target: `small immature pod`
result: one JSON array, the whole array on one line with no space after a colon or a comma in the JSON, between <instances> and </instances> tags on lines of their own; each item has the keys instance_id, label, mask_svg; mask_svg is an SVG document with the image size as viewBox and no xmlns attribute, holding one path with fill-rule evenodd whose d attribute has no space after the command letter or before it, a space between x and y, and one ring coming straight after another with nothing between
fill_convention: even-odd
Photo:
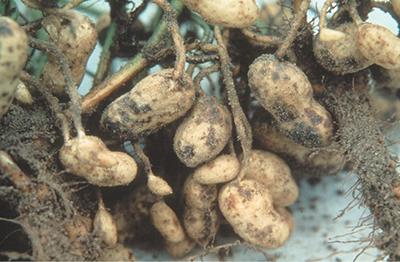
<instances>
[{"instance_id":1,"label":"small immature pod","mask_svg":"<svg viewBox=\"0 0 400 262\"><path fill-rule=\"evenodd\" d=\"M400 39L388 29L380 25L368 23L363 23L358 26L357 42L357 46L363 56L380 66L387 69L393 69L400 68Z\"/></svg>"},{"instance_id":2,"label":"small immature pod","mask_svg":"<svg viewBox=\"0 0 400 262\"><path fill-rule=\"evenodd\" d=\"M322 147L330 144L333 133L333 123L330 115L323 106L314 100L312 87L305 74L296 66L291 63L284 61L280 61L272 55L262 55L254 61L250 67L248 74L249 80L249 85L256 98L265 109L270 112L277 122L280 130L289 138L293 141L307 147Z\"/></svg>"},{"instance_id":3,"label":"small immature pod","mask_svg":"<svg viewBox=\"0 0 400 262\"><path fill-rule=\"evenodd\" d=\"M7 17L0 16L0 89L0 117L2 117L8 110L12 102L18 86L20 75L26 63L28 56L28 40L25 31L13 20Z\"/></svg>"},{"instance_id":4,"label":"small immature pod","mask_svg":"<svg viewBox=\"0 0 400 262\"><path fill-rule=\"evenodd\" d=\"M62 13L61 18L53 15L47 16L43 21L43 27L49 34L48 41L52 42L58 46L67 59L71 72L72 77L76 84L79 85L84 77L87 62L97 42L97 34L94 23L85 15L79 12L71 10L67 10ZM53 93L58 94L65 94L65 82L59 61L52 54L48 54L48 61L43 68L41 73L41 77L46 86L48 86Z\"/></svg>"},{"instance_id":5,"label":"small immature pod","mask_svg":"<svg viewBox=\"0 0 400 262\"><path fill-rule=\"evenodd\" d=\"M200 15L205 21L221 26L225 27L238 28L242 28L247 27L253 25L258 18L259 12L258 7L255 0L182 0L181 2L185 4L189 9L200 14Z\"/></svg>"},{"instance_id":6,"label":"small immature pod","mask_svg":"<svg viewBox=\"0 0 400 262\"><path fill-rule=\"evenodd\" d=\"M231 155L221 155L208 162L196 168L193 174L194 179L200 183L205 185L214 184L226 182L233 179L237 176L239 172L240 164L238 160L235 156Z\"/></svg>"},{"instance_id":7,"label":"small immature pod","mask_svg":"<svg viewBox=\"0 0 400 262\"><path fill-rule=\"evenodd\" d=\"M266 151L258 150L252 150L250 154L249 164L246 170L245 179L251 179L264 184L269 190L273 200L274 206L288 206L294 203L298 197L298 187L292 175L289 166L281 158L274 154Z\"/></svg>"},{"instance_id":8,"label":"small immature pod","mask_svg":"<svg viewBox=\"0 0 400 262\"><path fill-rule=\"evenodd\" d=\"M220 209L225 218L233 228L236 233L250 243L259 246L269 249L274 249L283 245L289 237L290 231L289 225L286 221L278 212L274 210L272 198L266 186L256 181L246 179L241 181L236 181L228 183L221 188L218 200Z\"/></svg>"},{"instance_id":9,"label":"small immature pod","mask_svg":"<svg viewBox=\"0 0 400 262\"><path fill-rule=\"evenodd\" d=\"M176 120L184 115L191 108L195 98L195 92L192 81L189 75L184 72L178 81L173 78L173 69L165 69L152 74L143 79L129 92L119 97L107 107L102 116L101 121L101 126L117 138L127 140L138 139L155 132L162 127Z\"/></svg>"},{"instance_id":10,"label":"small immature pod","mask_svg":"<svg viewBox=\"0 0 400 262\"><path fill-rule=\"evenodd\" d=\"M185 233L174 211L163 201L157 201L152 207L150 211L153 223L153 224L165 239L167 241L177 243L182 241L186 238Z\"/></svg>"},{"instance_id":11,"label":"small immature pod","mask_svg":"<svg viewBox=\"0 0 400 262\"><path fill-rule=\"evenodd\" d=\"M357 36L357 25L353 23L346 23L335 28L335 31L344 33L344 38L340 40L328 42L321 39L320 34L316 35L313 45L313 50L319 64L327 70L335 73L342 74L354 73L366 68L374 63L362 55L360 51L358 50L356 42ZM329 30L326 27L325 30Z\"/></svg>"},{"instance_id":12,"label":"small immature pod","mask_svg":"<svg viewBox=\"0 0 400 262\"><path fill-rule=\"evenodd\" d=\"M134 159L127 154L122 152L115 152L109 151L102 141L98 137L87 136L82 139L76 138L66 142L60 151L60 161L72 174L83 177L95 185L109 187L127 185L136 177L137 171L137 165ZM88 145L94 144L94 147L89 148ZM82 147L81 144L86 145L86 147Z\"/></svg>"},{"instance_id":13,"label":"small immature pod","mask_svg":"<svg viewBox=\"0 0 400 262\"><path fill-rule=\"evenodd\" d=\"M231 137L232 123L230 112L228 110L217 98L207 95L201 95L196 101L192 109L184 119L177 130L174 139L174 151L182 162L189 167L195 167L202 163L206 162L212 159L221 152Z\"/></svg>"},{"instance_id":14,"label":"small immature pod","mask_svg":"<svg viewBox=\"0 0 400 262\"><path fill-rule=\"evenodd\" d=\"M103 205L99 205L99 208L97 212L93 221L93 225L94 231L103 241L106 245L110 246L114 246L117 242L118 238L117 233L117 227L115 222L111 214L107 211Z\"/></svg>"}]
</instances>

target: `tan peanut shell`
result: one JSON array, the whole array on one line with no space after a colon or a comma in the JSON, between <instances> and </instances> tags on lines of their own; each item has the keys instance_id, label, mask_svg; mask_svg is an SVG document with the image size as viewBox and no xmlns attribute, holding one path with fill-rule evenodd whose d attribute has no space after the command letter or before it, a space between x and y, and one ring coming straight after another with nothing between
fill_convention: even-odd
<instances>
[{"instance_id":1,"label":"tan peanut shell","mask_svg":"<svg viewBox=\"0 0 400 262\"><path fill-rule=\"evenodd\" d=\"M183 121L179 126L174 137L174 151L181 161L188 167L195 167L202 163L206 162L212 159L221 152L231 137L232 123L231 116L227 108L215 97L207 95L201 95L196 101L191 111L185 117Z\"/></svg>"},{"instance_id":2,"label":"tan peanut shell","mask_svg":"<svg viewBox=\"0 0 400 262\"><path fill-rule=\"evenodd\" d=\"M356 24L352 23L346 23L335 28L336 31L345 33L345 37L339 41L327 42L322 41L319 34L316 36L313 44L313 48L314 54L319 64L324 68L329 71L341 74L355 73L375 63L363 56L357 47L357 36L358 28Z\"/></svg>"},{"instance_id":3,"label":"tan peanut shell","mask_svg":"<svg viewBox=\"0 0 400 262\"><path fill-rule=\"evenodd\" d=\"M254 180L242 180L228 183L221 188L218 200L220 209L223 215L232 227L236 233L250 243L259 246L269 249L274 249L283 245L289 237L290 229L286 221L278 212L274 210L272 198L266 186Z\"/></svg>"},{"instance_id":4,"label":"tan peanut shell","mask_svg":"<svg viewBox=\"0 0 400 262\"><path fill-rule=\"evenodd\" d=\"M236 156L230 155L221 155L208 162L196 168L193 174L194 179L198 181L199 183L208 185L209 184L214 184L226 182L233 179L237 176L239 172L240 164Z\"/></svg>"},{"instance_id":5,"label":"tan peanut shell","mask_svg":"<svg viewBox=\"0 0 400 262\"><path fill-rule=\"evenodd\" d=\"M265 109L270 112L278 124L279 129L289 138L293 141L307 147L322 147L330 144L333 133L333 124L332 119L328 111L313 98L313 89L305 74L299 68L293 64L285 61L280 61L272 55L262 55L254 61L250 67L248 74L250 88L256 98Z\"/></svg>"},{"instance_id":6,"label":"tan peanut shell","mask_svg":"<svg viewBox=\"0 0 400 262\"><path fill-rule=\"evenodd\" d=\"M400 17L400 0L391 0L392 6L393 9L396 14L396 15Z\"/></svg>"},{"instance_id":7,"label":"tan peanut shell","mask_svg":"<svg viewBox=\"0 0 400 262\"><path fill-rule=\"evenodd\" d=\"M194 179L193 174L190 174L186 180L183 187L183 193L185 200L186 205L202 209L208 209L213 206L213 203L215 203L218 196L218 189L216 185L204 185L200 183Z\"/></svg>"},{"instance_id":8,"label":"tan peanut shell","mask_svg":"<svg viewBox=\"0 0 400 262\"><path fill-rule=\"evenodd\" d=\"M294 203L298 197L298 188L296 183L291 174L291 170L284 160L272 153L261 150L252 150L250 154L249 163L246 170L244 178L254 180L264 184L269 190L273 200L274 206L288 206Z\"/></svg>"},{"instance_id":9,"label":"tan peanut shell","mask_svg":"<svg viewBox=\"0 0 400 262\"><path fill-rule=\"evenodd\" d=\"M7 17L0 16L0 89L0 117L2 117L8 110L13 100L16 93L20 75L26 63L28 56L28 40L25 31L21 28L17 22Z\"/></svg>"},{"instance_id":10,"label":"tan peanut shell","mask_svg":"<svg viewBox=\"0 0 400 262\"><path fill-rule=\"evenodd\" d=\"M43 28L49 33L48 41L53 43L58 46L67 59L71 71L71 75L77 86L80 84L84 76L86 69L86 65L89 58L97 43L97 34L94 23L89 17L77 11L71 10L62 12L61 18L54 15L47 16L43 21ZM45 85L55 94L65 94L65 80L61 68L60 63L54 55L50 54L48 56L48 61L44 66L41 73L41 77Z\"/></svg>"},{"instance_id":11,"label":"tan peanut shell","mask_svg":"<svg viewBox=\"0 0 400 262\"><path fill-rule=\"evenodd\" d=\"M387 69L393 69L400 68L400 39L388 29L380 25L369 23L363 23L358 26L357 42L357 46L363 56L372 61L376 64L383 67Z\"/></svg>"},{"instance_id":12,"label":"tan peanut shell","mask_svg":"<svg viewBox=\"0 0 400 262\"><path fill-rule=\"evenodd\" d=\"M181 2L185 4L188 8L195 12L199 13L202 18L206 21L223 27L240 28L251 26L258 19L259 13L258 7L255 0L182 0Z\"/></svg>"},{"instance_id":13,"label":"tan peanut shell","mask_svg":"<svg viewBox=\"0 0 400 262\"><path fill-rule=\"evenodd\" d=\"M185 238L185 233L174 211L163 201L159 201L154 204L150 210L150 212L153 224L160 233L163 236L165 240L176 243L183 241Z\"/></svg>"},{"instance_id":14,"label":"tan peanut shell","mask_svg":"<svg viewBox=\"0 0 400 262\"><path fill-rule=\"evenodd\" d=\"M94 230L98 236L102 239L105 244L109 246L114 246L117 242L118 238L117 233L117 227L115 222L111 214L103 207L101 207L96 213L95 217L93 221L93 226Z\"/></svg>"},{"instance_id":15,"label":"tan peanut shell","mask_svg":"<svg viewBox=\"0 0 400 262\"><path fill-rule=\"evenodd\" d=\"M182 116L191 108L195 97L195 92L192 81L189 75L183 73L181 79L175 80L173 77L173 69L165 69L154 73L141 80L131 91L121 96L109 105L103 113L101 120L101 126L117 138L126 140L137 139L148 135L155 132L162 127L176 120Z\"/></svg>"},{"instance_id":16,"label":"tan peanut shell","mask_svg":"<svg viewBox=\"0 0 400 262\"><path fill-rule=\"evenodd\" d=\"M101 261L137 261L131 249L127 247L120 243L118 243L115 247L102 249L101 255L100 256L98 260Z\"/></svg>"},{"instance_id":17,"label":"tan peanut shell","mask_svg":"<svg viewBox=\"0 0 400 262\"><path fill-rule=\"evenodd\" d=\"M73 140L67 141L60 151L60 161L72 174L83 177L93 184L100 186L111 187L124 185L128 185L136 177L137 171L137 165L134 159L127 154L122 152L116 152L108 151L110 159L116 159L116 164L112 165L105 165L101 162L97 162L98 159L95 153L93 157L89 154L87 159L79 158L80 154L76 153L79 149L79 138L74 138ZM90 139L97 142L104 151L108 150L102 141L96 137L87 136L85 139Z\"/></svg>"}]
</instances>

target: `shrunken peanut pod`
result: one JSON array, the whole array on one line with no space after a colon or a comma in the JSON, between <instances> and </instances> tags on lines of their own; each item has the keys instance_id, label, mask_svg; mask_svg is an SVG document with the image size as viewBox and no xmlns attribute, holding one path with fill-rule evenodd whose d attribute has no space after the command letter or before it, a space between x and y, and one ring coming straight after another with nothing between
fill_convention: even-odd
<instances>
[{"instance_id":1,"label":"shrunken peanut pod","mask_svg":"<svg viewBox=\"0 0 400 262\"><path fill-rule=\"evenodd\" d=\"M57 16L51 15L47 17L43 20L43 26L49 35L48 40L58 46L67 59L71 71L71 75L76 84L79 85L84 77L87 62L97 42L97 34L94 23L85 15L79 12L71 10L62 12L61 19ZM43 68L41 72L41 77L45 85L49 87L51 92L58 94L65 94L65 80L61 68L60 63L54 55L50 54L48 56L48 61Z\"/></svg>"},{"instance_id":2,"label":"shrunken peanut pod","mask_svg":"<svg viewBox=\"0 0 400 262\"><path fill-rule=\"evenodd\" d=\"M207 95L203 95L198 97L192 109L179 126L175 134L174 141L174 151L182 162L189 167L195 167L204 162L206 162L212 159L221 152L231 137L232 125L231 115L227 108L215 97Z\"/></svg>"},{"instance_id":3,"label":"shrunken peanut pod","mask_svg":"<svg viewBox=\"0 0 400 262\"><path fill-rule=\"evenodd\" d=\"M357 47L357 34L358 28L356 24L352 23L346 23L335 28L336 31L345 33L345 37L338 41L328 42L322 41L319 34L315 38L313 46L313 50L319 64L324 68L329 71L341 74L355 73L375 63L363 56Z\"/></svg>"},{"instance_id":4,"label":"shrunken peanut pod","mask_svg":"<svg viewBox=\"0 0 400 262\"><path fill-rule=\"evenodd\" d=\"M101 119L101 126L117 138L128 140L141 138L155 132L162 127L176 120L184 115L191 108L195 98L195 92L192 81L189 75L184 72L178 81L173 78L173 69L165 69L152 74L143 79L129 92L119 97L108 106L104 112Z\"/></svg>"},{"instance_id":5,"label":"shrunken peanut pod","mask_svg":"<svg viewBox=\"0 0 400 262\"><path fill-rule=\"evenodd\" d=\"M165 239L167 241L177 243L182 241L186 238L185 233L174 211L163 201L160 201L155 203L152 207L150 211L153 223L153 224Z\"/></svg>"},{"instance_id":6,"label":"shrunken peanut pod","mask_svg":"<svg viewBox=\"0 0 400 262\"><path fill-rule=\"evenodd\" d=\"M289 237L290 229L288 222L274 209L272 198L266 186L259 182L245 179L245 180L232 182L225 185L221 188L218 200L221 212L237 234L252 244L270 249L274 249L283 245Z\"/></svg>"},{"instance_id":7,"label":"shrunken peanut pod","mask_svg":"<svg viewBox=\"0 0 400 262\"><path fill-rule=\"evenodd\" d=\"M239 172L240 164L238 160L235 156L231 155L221 155L208 162L196 168L193 174L194 179L198 181L199 183L204 184L214 184L226 182L236 177Z\"/></svg>"},{"instance_id":8,"label":"shrunken peanut pod","mask_svg":"<svg viewBox=\"0 0 400 262\"><path fill-rule=\"evenodd\" d=\"M258 19L259 13L258 7L255 0L182 0L181 2L185 4L189 9L200 14L200 15L205 21L221 26L225 27L238 28L242 28L250 26Z\"/></svg>"},{"instance_id":9,"label":"shrunken peanut pod","mask_svg":"<svg viewBox=\"0 0 400 262\"><path fill-rule=\"evenodd\" d=\"M21 73L26 63L28 56L28 42L26 33L15 21L7 17L0 16L0 89L0 117L2 117L8 110L12 102L16 92L20 76Z\"/></svg>"},{"instance_id":10,"label":"shrunken peanut pod","mask_svg":"<svg viewBox=\"0 0 400 262\"><path fill-rule=\"evenodd\" d=\"M400 39L388 29L380 25L368 23L363 23L358 26L357 42L357 46L363 56L372 61L378 65L387 69L393 69L400 68Z\"/></svg>"},{"instance_id":11,"label":"shrunken peanut pod","mask_svg":"<svg viewBox=\"0 0 400 262\"><path fill-rule=\"evenodd\" d=\"M256 98L265 109L274 117L278 124L279 129L289 138L293 141L307 147L322 147L330 144L333 133L333 124L332 119L328 111L313 98L313 89L305 74L296 66L286 61L280 61L272 55L262 55L254 61L250 67L248 74L249 80L249 85Z\"/></svg>"},{"instance_id":12,"label":"shrunken peanut pod","mask_svg":"<svg viewBox=\"0 0 400 262\"><path fill-rule=\"evenodd\" d=\"M246 170L245 179L251 179L264 184L269 190L275 206L288 206L294 203L298 197L298 187L291 173L289 166L281 158L274 154L263 150L252 150L250 155L249 164Z\"/></svg>"},{"instance_id":13,"label":"shrunken peanut pod","mask_svg":"<svg viewBox=\"0 0 400 262\"><path fill-rule=\"evenodd\" d=\"M216 185L203 185L194 179L193 173L185 181L183 189L183 194L185 198L184 222L184 226L189 237L196 241L200 245L204 247L213 239L218 230L220 222L220 216L217 207L218 190Z\"/></svg>"},{"instance_id":14,"label":"shrunken peanut pod","mask_svg":"<svg viewBox=\"0 0 400 262\"><path fill-rule=\"evenodd\" d=\"M73 174L83 177L95 185L109 187L124 185L128 185L136 177L137 171L137 165L134 159L127 154L122 152L113 152L107 149L104 143L99 138L91 136L86 136L83 138L75 138L69 141L67 141L60 151L60 162ZM96 145L93 147L88 147L92 144ZM81 144L86 145L83 148Z\"/></svg>"}]
</instances>

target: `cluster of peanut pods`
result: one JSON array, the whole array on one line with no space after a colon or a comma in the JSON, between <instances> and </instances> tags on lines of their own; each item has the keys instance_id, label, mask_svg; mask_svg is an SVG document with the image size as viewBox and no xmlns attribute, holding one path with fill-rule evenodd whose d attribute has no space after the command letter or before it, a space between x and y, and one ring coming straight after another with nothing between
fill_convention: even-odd
<instances>
[{"instance_id":1,"label":"cluster of peanut pods","mask_svg":"<svg viewBox=\"0 0 400 262\"><path fill-rule=\"evenodd\" d=\"M196 90L191 76L183 71L177 78L175 69L163 69L144 78L128 92L109 104L102 114L100 127L121 142L131 140L137 141L154 133L173 122L180 121L173 140L173 147L177 158L193 171L184 182L183 195L186 207L182 218L178 218L173 209L164 202L163 196L173 193L167 179L148 173L148 184L151 194L156 195L148 212L155 227L165 239L167 250L174 257L184 257L197 244L206 248L217 234L221 219L225 219L239 236L251 244L269 249L275 249L284 244L293 230L294 222L290 213L286 208L295 202L298 196L298 189L289 167L303 167L315 175L325 175L339 170L345 160L343 156L325 149L331 142L334 135L334 124L328 111L313 98L313 86L299 67L272 54L265 54L254 60L248 71L248 86L262 108L252 116L251 125L254 137L265 150L251 150L248 161L243 170L243 155L237 156L233 150L225 150L232 139L234 130L232 114L229 107L216 97ZM387 71L389 82L384 85L397 87L400 64L400 40L387 29L381 26L361 21L354 16L354 23L346 23L330 29L320 23L320 32L315 36L314 47L315 56L322 67L329 71L340 74L355 73L375 63ZM134 158L126 153L110 151L100 138L80 132L74 139L67 136L59 155L61 163L72 174L83 177L93 184L102 187L112 187L130 184L136 177L138 168ZM79 85L84 75L87 61L97 42L97 34L94 23L85 15L76 11L64 10L46 16L41 25L48 34L48 41L60 49L68 61L74 82ZM18 94L23 87L19 77L27 61L28 43L26 34L17 23L6 17L0 17L0 116L5 115L15 96L19 102L29 103L32 98L19 98ZM259 18L259 9L254 0L237 1L185 0L184 4L207 22L228 28L239 28L251 26ZM101 202L93 223L95 230L107 246L114 246L118 241L117 233L123 231L127 218L118 214L110 215ZM58 95L66 92L66 82L58 58L49 55L48 60L41 73L41 80L53 94ZM294 162L287 163L277 155L284 156ZM398 10L398 1L393 1L393 9ZM29 97L29 92L25 90L25 96Z\"/></svg>"}]
</instances>

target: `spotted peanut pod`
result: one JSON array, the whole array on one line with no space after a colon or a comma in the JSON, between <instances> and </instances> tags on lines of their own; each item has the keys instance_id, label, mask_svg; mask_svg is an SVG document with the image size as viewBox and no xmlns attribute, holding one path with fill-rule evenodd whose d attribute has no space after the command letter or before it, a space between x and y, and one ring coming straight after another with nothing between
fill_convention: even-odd
<instances>
[{"instance_id":1,"label":"spotted peanut pod","mask_svg":"<svg viewBox=\"0 0 400 262\"><path fill-rule=\"evenodd\" d=\"M0 117L2 117L8 110L12 102L16 92L20 76L21 73L26 63L28 56L28 42L26 33L15 21L7 17L2 17L1 15L0 20L0 96Z\"/></svg>"},{"instance_id":2,"label":"spotted peanut pod","mask_svg":"<svg viewBox=\"0 0 400 262\"><path fill-rule=\"evenodd\" d=\"M289 164L293 174L297 176L311 176L320 177L334 175L340 172L345 161L345 156L338 152L325 149L311 149L294 142L283 134L278 128L276 122L270 114L260 107L255 112L251 122L254 139L262 148L278 155L285 160L286 163Z\"/></svg>"},{"instance_id":3,"label":"spotted peanut pod","mask_svg":"<svg viewBox=\"0 0 400 262\"><path fill-rule=\"evenodd\" d=\"M363 56L357 47L356 41L358 28L355 23L345 23L335 28L335 31L344 33L345 34L344 38L338 41L322 41L319 33L316 37L313 44L313 50L319 64L327 70L339 74L345 74L357 72L375 63Z\"/></svg>"},{"instance_id":4,"label":"spotted peanut pod","mask_svg":"<svg viewBox=\"0 0 400 262\"><path fill-rule=\"evenodd\" d=\"M292 176L290 168L285 162L285 161L276 155L267 151L259 150L252 150L250 154L249 163L246 170L244 178L254 180L264 184L269 190L275 206L288 206L294 203L297 199L299 194L297 184Z\"/></svg>"},{"instance_id":5,"label":"spotted peanut pod","mask_svg":"<svg viewBox=\"0 0 400 262\"><path fill-rule=\"evenodd\" d=\"M85 74L87 62L97 43L97 33L94 22L87 16L79 12L71 10L62 11L61 17L54 15L50 15L45 18L42 23L43 27L48 33L48 41L53 43L58 46L67 59L71 71L71 75L76 84L79 86ZM41 72L41 78L44 84L49 88L52 93L59 94L66 94L65 81L60 64L56 57L51 54L48 54L48 61L44 66Z\"/></svg>"},{"instance_id":6,"label":"spotted peanut pod","mask_svg":"<svg viewBox=\"0 0 400 262\"><path fill-rule=\"evenodd\" d=\"M179 126L175 134L174 141L174 151L181 161L188 167L195 167L202 163L209 161L219 154L226 145L231 136L232 122L230 113L226 107L215 97L207 95L201 95L196 101L191 111L185 117L183 121Z\"/></svg>"},{"instance_id":7,"label":"spotted peanut pod","mask_svg":"<svg viewBox=\"0 0 400 262\"><path fill-rule=\"evenodd\" d=\"M304 146L312 148L325 146L331 143L331 139L333 135L333 121L328 111L313 98L313 89L306 75L294 64L276 59L274 55L262 55L254 61L250 67L248 74L249 80L249 85L255 97L266 110L269 111L276 121L280 130L291 140Z\"/></svg>"},{"instance_id":8,"label":"spotted peanut pod","mask_svg":"<svg viewBox=\"0 0 400 262\"><path fill-rule=\"evenodd\" d=\"M221 188L218 199L219 206L223 215L232 227L236 233L250 243L262 247L269 249L274 249L283 245L287 240L290 234L290 227L286 220L274 209L272 198L266 186L257 181L244 179L240 181L236 181L228 183Z\"/></svg>"},{"instance_id":9,"label":"spotted peanut pod","mask_svg":"<svg viewBox=\"0 0 400 262\"><path fill-rule=\"evenodd\" d=\"M150 210L150 212L153 224L160 233L164 238L165 240L170 242L177 243L182 241L186 238L185 233L174 211L162 200L155 203Z\"/></svg>"},{"instance_id":10,"label":"spotted peanut pod","mask_svg":"<svg viewBox=\"0 0 400 262\"><path fill-rule=\"evenodd\" d=\"M220 222L220 214L217 207L218 206L217 202L218 192L216 185L203 185L195 180L192 173L185 181L183 189L183 194L185 198L184 222L184 226L189 237L201 246L205 248L215 236L219 228Z\"/></svg>"},{"instance_id":11,"label":"spotted peanut pod","mask_svg":"<svg viewBox=\"0 0 400 262\"><path fill-rule=\"evenodd\" d=\"M199 13L202 18L206 21L217 25L225 27L238 28L242 28L247 27L253 25L258 18L259 14L258 7L255 0L182 0L181 2L185 4L188 8L195 12Z\"/></svg>"},{"instance_id":12,"label":"spotted peanut pod","mask_svg":"<svg viewBox=\"0 0 400 262\"><path fill-rule=\"evenodd\" d=\"M60 161L68 171L75 175L83 177L93 184L100 186L109 187L128 185L136 177L137 171L137 165L134 159L127 154L122 152L113 152L107 149L104 143L99 138L91 136L85 136L83 139L78 137L66 142L60 151Z\"/></svg>"},{"instance_id":13,"label":"spotted peanut pod","mask_svg":"<svg viewBox=\"0 0 400 262\"><path fill-rule=\"evenodd\" d=\"M184 115L191 108L195 98L195 92L192 81L189 75L183 73L181 79L175 80L173 76L173 69L165 69L150 75L143 79L129 92L121 96L109 105L103 113L101 120L101 126L114 136L120 139L130 140L144 137L159 130L162 127L176 120Z\"/></svg>"},{"instance_id":14,"label":"spotted peanut pod","mask_svg":"<svg viewBox=\"0 0 400 262\"><path fill-rule=\"evenodd\" d=\"M357 40L357 46L363 56L372 61L376 64L384 68L389 69L395 69L400 68L400 39L388 29L380 25L369 23L361 23L358 27Z\"/></svg>"}]
</instances>

